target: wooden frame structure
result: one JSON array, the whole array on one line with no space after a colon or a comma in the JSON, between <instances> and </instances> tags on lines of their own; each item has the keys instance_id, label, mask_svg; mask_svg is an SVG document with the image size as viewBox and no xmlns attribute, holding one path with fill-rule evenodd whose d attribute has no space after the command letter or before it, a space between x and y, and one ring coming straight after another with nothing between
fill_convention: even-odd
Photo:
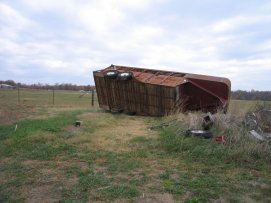
<instances>
[{"instance_id":1,"label":"wooden frame structure","mask_svg":"<svg viewBox=\"0 0 271 203\"><path fill-rule=\"evenodd\" d=\"M200 110L214 112L221 108L225 113L227 111L229 100L231 82L226 78L184 73L156 70L114 65L112 65L104 69L93 72L98 99L100 107L107 110L121 112L121 111L133 114L155 116L161 116L173 113L179 111ZM111 71L118 73L128 73L132 75L132 78L122 79L118 77L113 79L106 77L106 73Z\"/></svg>"}]
</instances>

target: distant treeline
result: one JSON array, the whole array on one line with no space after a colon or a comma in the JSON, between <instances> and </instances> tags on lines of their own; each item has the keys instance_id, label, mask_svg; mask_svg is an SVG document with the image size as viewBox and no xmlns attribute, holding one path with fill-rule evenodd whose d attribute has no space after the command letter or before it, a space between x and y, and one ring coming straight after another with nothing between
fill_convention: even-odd
<instances>
[{"instance_id":1,"label":"distant treeline","mask_svg":"<svg viewBox=\"0 0 271 203\"><path fill-rule=\"evenodd\" d=\"M18 86L21 88L41 89L47 89L64 90L73 90L78 91L80 90L89 91L96 88L94 87L96 86L86 85L78 85L67 83L55 83L54 85L38 83L36 84L32 84L16 83L16 82L12 80L8 80L4 81L0 80L0 84L5 84L14 86Z\"/></svg>"},{"instance_id":2,"label":"distant treeline","mask_svg":"<svg viewBox=\"0 0 271 203\"><path fill-rule=\"evenodd\" d=\"M60 83L62 84L57 83L53 85L39 83L37 84L30 84L16 83L15 81L11 80L1 81L0 79L0 84L6 84L14 86L18 86L22 88L44 89L53 89L53 88L57 90L81 90L88 91L96 88L94 87L96 86L86 85L78 85L67 83ZM238 90L236 91L232 91L231 93L231 97L232 99L241 100L260 100L271 101L271 91L257 91L253 90L249 91Z\"/></svg>"},{"instance_id":3,"label":"distant treeline","mask_svg":"<svg viewBox=\"0 0 271 203\"><path fill-rule=\"evenodd\" d=\"M258 100L271 101L271 91L254 91L256 90L248 91L238 90L236 91L232 91L231 96L232 99L241 100Z\"/></svg>"}]
</instances>

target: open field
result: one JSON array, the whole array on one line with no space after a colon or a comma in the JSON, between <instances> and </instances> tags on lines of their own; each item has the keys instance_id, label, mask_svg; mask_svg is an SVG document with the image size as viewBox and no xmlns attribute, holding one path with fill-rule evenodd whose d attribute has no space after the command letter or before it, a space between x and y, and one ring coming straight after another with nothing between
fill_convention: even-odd
<instances>
[{"instance_id":1,"label":"open field","mask_svg":"<svg viewBox=\"0 0 271 203\"><path fill-rule=\"evenodd\" d=\"M214 129L215 134L225 133L233 144L229 145L223 145L215 143L208 139L185 137L181 135L176 135L175 126L154 131L147 130L150 126L170 119L175 116L160 118L130 116L123 114L112 114L99 109L97 103L91 108L90 95L82 95L78 92L60 91L55 91L55 105L52 104L52 93L44 90L22 90L20 105L17 100L17 90L0 90L0 202L128 202L265 202L271 202L271 172L270 144L258 143L254 141L244 142L242 137L246 132L239 122L225 131L218 124ZM257 102L253 101L231 101L229 113L241 119L248 110L252 109ZM176 115L185 122L179 124L184 131L189 126L186 122L188 115ZM73 123L77 120L82 120L82 126L76 128Z\"/></svg>"},{"instance_id":2,"label":"open field","mask_svg":"<svg viewBox=\"0 0 271 203\"><path fill-rule=\"evenodd\" d=\"M68 110L83 109L91 107L91 94L87 94L81 93L77 91L71 91L55 90L54 95L54 105L53 102L53 91L51 90L20 89L20 102L18 102L18 93L17 89L12 90L0 89L0 123L5 124L16 121L25 118L49 117L48 116L58 112Z\"/></svg>"}]
</instances>

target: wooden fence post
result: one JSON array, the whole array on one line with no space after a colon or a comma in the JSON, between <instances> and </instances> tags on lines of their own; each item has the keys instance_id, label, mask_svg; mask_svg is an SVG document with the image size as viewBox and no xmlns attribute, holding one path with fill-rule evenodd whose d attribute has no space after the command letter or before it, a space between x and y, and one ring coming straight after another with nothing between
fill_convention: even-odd
<instances>
[{"instance_id":1,"label":"wooden fence post","mask_svg":"<svg viewBox=\"0 0 271 203\"><path fill-rule=\"evenodd\" d=\"M17 88L18 92L18 103L20 103L20 89L18 84Z\"/></svg>"},{"instance_id":2,"label":"wooden fence post","mask_svg":"<svg viewBox=\"0 0 271 203\"><path fill-rule=\"evenodd\" d=\"M94 89L92 89L92 93L91 102L92 106L94 106Z\"/></svg>"},{"instance_id":3,"label":"wooden fence post","mask_svg":"<svg viewBox=\"0 0 271 203\"><path fill-rule=\"evenodd\" d=\"M55 102L54 101L55 94L54 91L54 87L53 90L53 106Z\"/></svg>"}]
</instances>

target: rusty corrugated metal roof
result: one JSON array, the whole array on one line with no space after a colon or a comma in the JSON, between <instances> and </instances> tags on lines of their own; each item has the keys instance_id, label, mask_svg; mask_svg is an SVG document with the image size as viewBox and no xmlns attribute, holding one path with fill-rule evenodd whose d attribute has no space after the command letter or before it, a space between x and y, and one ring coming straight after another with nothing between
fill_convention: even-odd
<instances>
[{"instance_id":1,"label":"rusty corrugated metal roof","mask_svg":"<svg viewBox=\"0 0 271 203\"><path fill-rule=\"evenodd\" d=\"M141 82L149 84L161 85L165 86L174 87L187 82L191 79L196 79L212 81L224 82L230 86L230 82L227 78L210 76L187 73L184 73L167 71L148 69L134 67L130 67L117 65L112 65L102 71L106 72L110 70L116 70L120 72L132 72L135 79Z\"/></svg>"}]
</instances>

